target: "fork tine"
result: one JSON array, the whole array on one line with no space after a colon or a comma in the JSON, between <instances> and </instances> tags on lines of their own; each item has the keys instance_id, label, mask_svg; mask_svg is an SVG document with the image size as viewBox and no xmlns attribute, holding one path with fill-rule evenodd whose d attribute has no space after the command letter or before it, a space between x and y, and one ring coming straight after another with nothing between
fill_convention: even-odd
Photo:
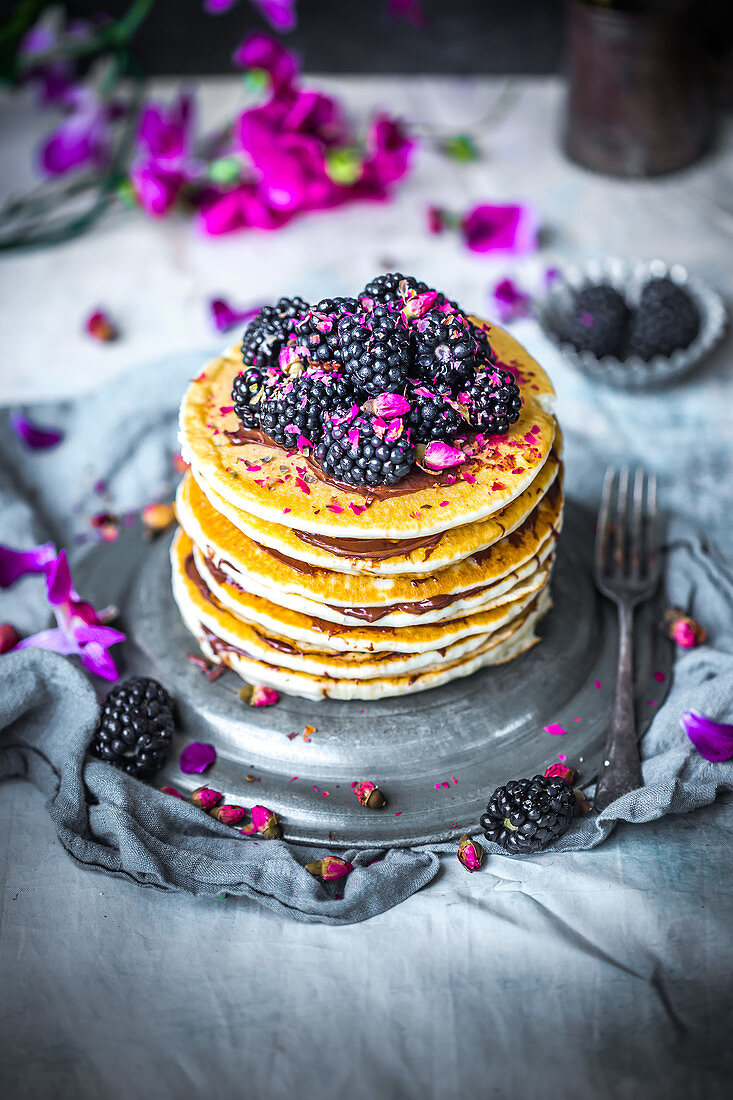
<instances>
[{"instance_id":1,"label":"fork tine","mask_svg":"<svg viewBox=\"0 0 733 1100\"><path fill-rule=\"evenodd\" d=\"M638 580L641 574L641 566L643 547L642 543L645 512L646 475L643 469L637 468L634 475L631 532L630 567L630 573L633 579Z\"/></svg>"},{"instance_id":2,"label":"fork tine","mask_svg":"<svg viewBox=\"0 0 733 1100\"><path fill-rule=\"evenodd\" d=\"M656 576L658 569L658 518L657 495L657 477L653 473L648 476L647 493L647 552L648 574L650 580Z\"/></svg>"},{"instance_id":3,"label":"fork tine","mask_svg":"<svg viewBox=\"0 0 733 1100\"><path fill-rule=\"evenodd\" d=\"M620 471L615 514L615 550L614 554L615 568L616 577L623 577L625 570L627 523L627 502L630 472L627 466Z\"/></svg>"},{"instance_id":4,"label":"fork tine","mask_svg":"<svg viewBox=\"0 0 733 1100\"><path fill-rule=\"evenodd\" d=\"M596 573L599 578L605 569L610 531L610 512L611 500L616 472L610 465L605 471L596 531L595 554L595 563Z\"/></svg>"}]
</instances>

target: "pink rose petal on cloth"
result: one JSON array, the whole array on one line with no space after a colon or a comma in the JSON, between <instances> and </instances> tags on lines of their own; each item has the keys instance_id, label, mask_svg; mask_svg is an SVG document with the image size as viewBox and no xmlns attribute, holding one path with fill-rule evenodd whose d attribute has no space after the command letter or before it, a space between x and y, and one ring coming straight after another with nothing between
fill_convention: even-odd
<instances>
[{"instance_id":1,"label":"pink rose petal on cloth","mask_svg":"<svg viewBox=\"0 0 733 1100\"><path fill-rule=\"evenodd\" d=\"M524 255L536 251L539 220L538 214L532 206L524 204L479 204L464 217L461 226L465 242L470 249L477 252L498 252L516 255Z\"/></svg>"},{"instance_id":2,"label":"pink rose petal on cloth","mask_svg":"<svg viewBox=\"0 0 733 1100\"><path fill-rule=\"evenodd\" d=\"M733 758L733 725L716 721L695 711L685 711L681 718L681 724L684 731L700 754L707 760L711 762L722 762Z\"/></svg>"},{"instance_id":3,"label":"pink rose petal on cloth","mask_svg":"<svg viewBox=\"0 0 733 1100\"><path fill-rule=\"evenodd\" d=\"M56 446L64 439L64 433L60 430L48 426L44 427L33 423L30 419L18 413L11 413L9 417L11 428L15 434L30 450L45 450Z\"/></svg>"},{"instance_id":4,"label":"pink rose petal on cloth","mask_svg":"<svg viewBox=\"0 0 733 1100\"><path fill-rule=\"evenodd\" d=\"M183 800L185 800L185 796L175 788L171 786L165 786L160 788L161 792L173 797Z\"/></svg>"},{"instance_id":5,"label":"pink rose petal on cloth","mask_svg":"<svg viewBox=\"0 0 733 1100\"><path fill-rule=\"evenodd\" d=\"M461 450L452 447L441 441L432 441L427 445L424 455L424 464L431 469L438 470L450 468L467 461L466 455Z\"/></svg>"},{"instance_id":6,"label":"pink rose petal on cloth","mask_svg":"<svg viewBox=\"0 0 733 1100\"><path fill-rule=\"evenodd\" d=\"M213 745L209 743L192 742L183 749L179 759L179 766L181 771L186 774L202 773L215 762L217 753Z\"/></svg>"},{"instance_id":7,"label":"pink rose petal on cloth","mask_svg":"<svg viewBox=\"0 0 733 1100\"><path fill-rule=\"evenodd\" d=\"M385 392L378 395L374 401L374 411L377 416L389 419L402 416L409 412L411 407L410 403L402 394L390 393Z\"/></svg>"},{"instance_id":8,"label":"pink rose petal on cloth","mask_svg":"<svg viewBox=\"0 0 733 1100\"><path fill-rule=\"evenodd\" d=\"M560 724L554 723L547 726L543 727L546 732L551 735L556 736L563 735L567 733L567 732Z\"/></svg>"}]
</instances>

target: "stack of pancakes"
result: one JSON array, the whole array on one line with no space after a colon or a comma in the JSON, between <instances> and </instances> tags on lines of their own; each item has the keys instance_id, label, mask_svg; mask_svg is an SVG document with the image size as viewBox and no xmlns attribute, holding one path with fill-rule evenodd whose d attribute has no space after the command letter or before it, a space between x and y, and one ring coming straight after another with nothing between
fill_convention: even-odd
<instances>
[{"instance_id":1,"label":"stack of pancakes","mask_svg":"<svg viewBox=\"0 0 733 1100\"><path fill-rule=\"evenodd\" d=\"M370 490L326 480L316 463L299 453L286 451L258 432L241 428L231 405L232 380L242 366L238 348L210 362L188 388L181 407L180 436L183 456L190 466L177 495L178 530L172 548L173 593L184 621L207 658L227 665L249 684L263 684L305 698L370 699L424 690L517 656L536 642L535 626L551 605L548 588L563 512L561 437L552 413L554 393L546 374L506 332L492 325L488 334L498 362L515 372L524 401L521 416L505 435L478 437L468 462L435 474L417 466L398 484Z\"/></svg>"}]
</instances>

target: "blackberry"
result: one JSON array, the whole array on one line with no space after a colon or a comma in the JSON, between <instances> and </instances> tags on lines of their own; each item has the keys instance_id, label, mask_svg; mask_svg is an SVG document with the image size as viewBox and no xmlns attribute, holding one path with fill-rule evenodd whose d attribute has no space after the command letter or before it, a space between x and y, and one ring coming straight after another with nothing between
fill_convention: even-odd
<instances>
[{"instance_id":1,"label":"blackberry","mask_svg":"<svg viewBox=\"0 0 733 1100\"><path fill-rule=\"evenodd\" d=\"M470 320L469 323L473 335L477 342L477 361L479 365L484 366L493 365L495 362L495 355L489 341L488 335L484 329L473 324Z\"/></svg>"},{"instance_id":2,"label":"blackberry","mask_svg":"<svg viewBox=\"0 0 733 1100\"><path fill-rule=\"evenodd\" d=\"M276 442L287 448L296 448L298 438L302 435L315 447L322 437L324 415L344 411L357 402L356 394L350 379L337 372L307 371L301 375L293 377L285 376L283 380L264 392L260 408L260 423L262 430Z\"/></svg>"},{"instance_id":3,"label":"blackberry","mask_svg":"<svg viewBox=\"0 0 733 1100\"><path fill-rule=\"evenodd\" d=\"M151 776L161 768L169 752L174 725L172 700L167 691L155 680L139 677L126 680L109 692L102 706L100 719L90 749L97 757L132 775L142 778Z\"/></svg>"},{"instance_id":4,"label":"blackberry","mask_svg":"<svg viewBox=\"0 0 733 1100\"><path fill-rule=\"evenodd\" d=\"M567 326L566 339L579 351L588 350L600 359L607 355L622 357L627 337L630 314L626 301L618 291L607 285L585 287L576 296L573 311Z\"/></svg>"},{"instance_id":5,"label":"blackberry","mask_svg":"<svg viewBox=\"0 0 733 1100\"><path fill-rule=\"evenodd\" d=\"M347 298L323 299L313 307L295 324L292 342L296 348L304 350L309 361L323 365L327 363L342 364L342 353L338 335L339 320L360 310L360 305L355 299Z\"/></svg>"},{"instance_id":6,"label":"blackberry","mask_svg":"<svg viewBox=\"0 0 733 1100\"><path fill-rule=\"evenodd\" d=\"M399 291L399 285L405 278L404 274L399 273L386 273L371 280L359 294L359 299L365 299L373 306L393 304L402 305L402 298ZM415 283L415 288L420 292L428 289L426 285L421 283Z\"/></svg>"},{"instance_id":7,"label":"blackberry","mask_svg":"<svg viewBox=\"0 0 733 1100\"><path fill-rule=\"evenodd\" d=\"M241 348L242 360L245 367L256 365L263 372L272 367L277 367L279 351L292 330L295 320L309 309L308 304L299 297L290 298L281 297L276 305L264 307L248 325L244 332Z\"/></svg>"},{"instance_id":8,"label":"blackberry","mask_svg":"<svg viewBox=\"0 0 733 1100\"><path fill-rule=\"evenodd\" d=\"M405 426L410 429L410 439L413 444L424 443L440 440L450 444L467 426L466 420L440 395L432 393L421 387L414 388L410 387L405 395L412 405L410 411L404 418Z\"/></svg>"},{"instance_id":9,"label":"blackberry","mask_svg":"<svg viewBox=\"0 0 733 1100\"><path fill-rule=\"evenodd\" d=\"M522 399L519 387L512 372L492 365L488 370L478 372L474 383L469 390L468 414L471 425L485 432L493 434L505 434L510 426L518 420L522 406Z\"/></svg>"},{"instance_id":10,"label":"blackberry","mask_svg":"<svg viewBox=\"0 0 733 1100\"><path fill-rule=\"evenodd\" d=\"M398 311L388 306L377 306L370 312L361 309L356 315L342 317L338 325L338 334L344 367L360 390L375 396L383 392L396 392L404 387L410 366L410 341L407 323Z\"/></svg>"},{"instance_id":11,"label":"blackberry","mask_svg":"<svg viewBox=\"0 0 733 1100\"><path fill-rule=\"evenodd\" d=\"M474 377L478 344L473 327L461 314L429 313L414 324L412 329L414 352L414 365L416 373L432 389L444 394L455 395L468 388Z\"/></svg>"},{"instance_id":12,"label":"blackberry","mask_svg":"<svg viewBox=\"0 0 733 1100\"><path fill-rule=\"evenodd\" d=\"M375 432L370 420L361 414L349 420L326 419L322 441L315 452L324 473L340 482L368 486L390 485L399 481L409 472L414 462L414 448L405 431L397 440L389 441Z\"/></svg>"},{"instance_id":13,"label":"blackberry","mask_svg":"<svg viewBox=\"0 0 733 1100\"><path fill-rule=\"evenodd\" d=\"M265 376L259 368L253 366L247 368L234 377L232 391L232 398L235 412L240 421L245 428L257 428L260 424L260 406L263 388L266 382Z\"/></svg>"},{"instance_id":14,"label":"blackberry","mask_svg":"<svg viewBox=\"0 0 733 1100\"><path fill-rule=\"evenodd\" d=\"M638 308L632 317L629 336L630 353L638 355L644 360L648 360L655 354L669 356L675 349L689 346L699 331L700 319L697 307L688 292L668 278L658 278L647 283L642 292Z\"/></svg>"},{"instance_id":15,"label":"blackberry","mask_svg":"<svg viewBox=\"0 0 733 1100\"><path fill-rule=\"evenodd\" d=\"M480 820L480 824L487 839L496 842L511 854L527 854L541 850L557 839L566 831L575 811L576 796L572 788L562 777L536 775L532 778L512 781L494 791Z\"/></svg>"}]
</instances>

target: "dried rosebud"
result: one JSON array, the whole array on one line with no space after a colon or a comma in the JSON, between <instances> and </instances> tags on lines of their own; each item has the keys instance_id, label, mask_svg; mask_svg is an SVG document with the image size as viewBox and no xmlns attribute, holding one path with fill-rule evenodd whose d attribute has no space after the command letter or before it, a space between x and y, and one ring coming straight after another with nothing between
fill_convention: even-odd
<instances>
[{"instance_id":1,"label":"dried rosebud","mask_svg":"<svg viewBox=\"0 0 733 1100\"><path fill-rule=\"evenodd\" d=\"M103 541L110 542L116 541L119 535L119 523L117 518L114 514L107 512L100 512L92 516L90 521L93 528L98 531Z\"/></svg>"},{"instance_id":2,"label":"dried rosebud","mask_svg":"<svg viewBox=\"0 0 733 1100\"><path fill-rule=\"evenodd\" d=\"M176 798L180 799L185 800L185 796L175 788L171 786L165 786L160 788L161 792Z\"/></svg>"},{"instance_id":3,"label":"dried rosebud","mask_svg":"<svg viewBox=\"0 0 733 1100\"><path fill-rule=\"evenodd\" d=\"M408 413L411 407L410 403L402 394L385 392L378 395L375 399L373 403L374 412L376 416L389 420L396 417L401 417Z\"/></svg>"},{"instance_id":4,"label":"dried rosebud","mask_svg":"<svg viewBox=\"0 0 733 1100\"><path fill-rule=\"evenodd\" d=\"M405 303L402 312L407 319L413 319L422 317L431 310L439 299L438 293L434 291L428 291L418 294L405 280L398 286Z\"/></svg>"},{"instance_id":5,"label":"dried rosebud","mask_svg":"<svg viewBox=\"0 0 733 1100\"><path fill-rule=\"evenodd\" d=\"M686 615L678 608L670 608L665 612L664 624L667 635L682 648L695 648L706 640L706 630L694 620Z\"/></svg>"},{"instance_id":6,"label":"dried rosebud","mask_svg":"<svg viewBox=\"0 0 733 1100\"><path fill-rule=\"evenodd\" d=\"M263 685L255 685L252 690L249 702L250 706L263 707L271 706L279 702L280 696L277 690Z\"/></svg>"},{"instance_id":7,"label":"dried rosebud","mask_svg":"<svg viewBox=\"0 0 733 1100\"><path fill-rule=\"evenodd\" d=\"M423 457L424 465L430 469L439 470L450 468L465 462L468 458L460 449L452 447L441 441L431 441L426 448Z\"/></svg>"},{"instance_id":8,"label":"dried rosebud","mask_svg":"<svg viewBox=\"0 0 733 1100\"><path fill-rule=\"evenodd\" d=\"M0 654L6 653L14 648L20 640L20 636L16 630L11 624L4 623L0 625Z\"/></svg>"},{"instance_id":9,"label":"dried rosebud","mask_svg":"<svg viewBox=\"0 0 733 1100\"><path fill-rule=\"evenodd\" d=\"M247 810L242 806L225 804L217 807L209 811L211 816L223 824L231 826L237 825L245 818Z\"/></svg>"},{"instance_id":10,"label":"dried rosebud","mask_svg":"<svg viewBox=\"0 0 733 1100\"><path fill-rule=\"evenodd\" d=\"M367 779L358 783L354 788L354 793L361 804L367 807L376 809L384 807L387 801L384 795L379 789L377 785Z\"/></svg>"},{"instance_id":11,"label":"dried rosebud","mask_svg":"<svg viewBox=\"0 0 733 1100\"><path fill-rule=\"evenodd\" d=\"M176 519L175 507L170 503L166 503L154 502L147 505L143 508L141 515L143 524L149 534L153 535L162 532L172 525Z\"/></svg>"},{"instance_id":12,"label":"dried rosebud","mask_svg":"<svg viewBox=\"0 0 733 1100\"><path fill-rule=\"evenodd\" d=\"M282 832L277 814L263 805L256 805L252 807L252 822L239 831L244 835L250 835L257 833L268 839L278 838L282 836Z\"/></svg>"},{"instance_id":13,"label":"dried rosebud","mask_svg":"<svg viewBox=\"0 0 733 1100\"><path fill-rule=\"evenodd\" d=\"M577 772L571 767L562 763L558 763L550 766L543 773L546 778L557 776L564 779L571 787L577 777Z\"/></svg>"},{"instance_id":14,"label":"dried rosebud","mask_svg":"<svg viewBox=\"0 0 733 1100\"><path fill-rule=\"evenodd\" d=\"M109 342L115 340L119 334L107 314L101 310L95 310L88 318L86 322L86 328L89 335L102 342Z\"/></svg>"},{"instance_id":15,"label":"dried rosebud","mask_svg":"<svg viewBox=\"0 0 733 1100\"><path fill-rule=\"evenodd\" d=\"M576 787L573 790L576 799L575 808L575 816L581 816L591 812L591 805L585 794L581 789Z\"/></svg>"},{"instance_id":16,"label":"dried rosebud","mask_svg":"<svg viewBox=\"0 0 733 1100\"><path fill-rule=\"evenodd\" d=\"M223 801L224 794L206 786L202 786L194 791L191 797L191 802L198 807L209 812Z\"/></svg>"},{"instance_id":17,"label":"dried rosebud","mask_svg":"<svg viewBox=\"0 0 733 1100\"><path fill-rule=\"evenodd\" d=\"M470 872L478 871L481 866L483 858L484 852L482 847L467 835L463 835L459 841L457 856L462 865Z\"/></svg>"},{"instance_id":18,"label":"dried rosebud","mask_svg":"<svg viewBox=\"0 0 733 1100\"><path fill-rule=\"evenodd\" d=\"M318 861L306 865L305 869L312 875L316 877L320 877L323 881L331 881L346 877L353 869L353 865L339 857L329 855Z\"/></svg>"}]
</instances>

